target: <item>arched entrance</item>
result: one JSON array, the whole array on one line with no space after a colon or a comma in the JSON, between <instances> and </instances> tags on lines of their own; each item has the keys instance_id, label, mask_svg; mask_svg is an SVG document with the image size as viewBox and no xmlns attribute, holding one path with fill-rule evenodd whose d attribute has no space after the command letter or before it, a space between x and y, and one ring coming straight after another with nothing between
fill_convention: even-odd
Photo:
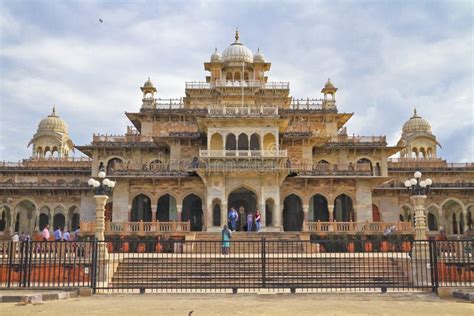
<instances>
[{"instance_id":1,"label":"arched entrance","mask_svg":"<svg viewBox=\"0 0 474 316\"><path fill-rule=\"evenodd\" d=\"M184 198L183 203L182 217L182 221L190 221L191 227L191 231L202 231L203 226L202 217L203 217L202 202L201 198L194 194L190 194Z\"/></svg>"},{"instance_id":2,"label":"arched entrance","mask_svg":"<svg viewBox=\"0 0 474 316\"><path fill-rule=\"evenodd\" d=\"M171 195L169 194L165 194L158 199L157 205L157 209L156 220L165 222L170 221L174 221L178 220L177 215L176 199Z\"/></svg>"},{"instance_id":3,"label":"arched entrance","mask_svg":"<svg viewBox=\"0 0 474 316\"><path fill-rule=\"evenodd\" d=\"M303 223L304 216L301 199L295 194L291 194L285 198L284 202L283 217L283 223L284 231L301 231Z\"/></svg>"},{"instance_id":4,"label":"arched entrance","mask_svg":"<svg viewBox=\"0 0 474 316\"><path fill-rule=\"evenodd\" d=\"M54 215L53 220L53 229L55 230L59 228L61 228L60 229L65 227L65 217L62 213L58 213Z\"/></svg>"},{"instance_id":5,"label":"arched entrance","mask_svg":"<svg viewBox=\"0 0 474 316\"><path fill-rule=\"evenodd\" d=\"M152 221L151 202L149 197L143 194L140 194L133 199L132 204L131 217L130 221L133 222L140 222L138 221L150 222Z\"/></svg>"},{"instance_id":6,"label":"arched entrance","mask_svg":"<svg viewBox=\"0 0 474 316\"><path fill-rule=\"evenodd\" d=\"M438 225L436 217L432 212L429 212L428 215L428 227L430 231L437 231L438 229Z\"/></svg>"},{"instance_id":7,"label":"arched entrance","mask_svg":"<svg viewBox=\"0 0 474 316\"><path fill-rule=\"evenodd\" d=\"M310 204L309 215L310 220L315 221L327 222L330 220L329 217L328 204L327 199L323 196L319 194L315 194L310 200Z\"/></svg>"},{"instance_id":8,"label":"arched entrance","mask_svg":"<svg viewBox=\"0 0 474 316\"><path fill-rule=\"evenodd\" d=\"M342 195L337 196L334 203L334 219L339 222L344 222L355 221L353 207L352 200L349 196L345 194L340 194Z\"/></svg>"},{"instance_id":9,"label":"arched entrance","mask_svg":"<svg viewBox=\"0 0 474 316\"><path fill-rule=\"evenodd\" d=\"M257 208L257 197L255 193L247 189L243 188L238 188L240 189L235 190L229 195L228 199L228 203L229 211L232 207L239 212L239 218L237 224L237 230L240 231L246 230L246 218L249 212L251 212L254 214Z\"/></svg>"},{"instance_id":10,"label":"arched entrance","mask_svg":"<svg viewBox=\"0 0 474 316\"><path fill-rule=\"evenodd\" d=\"M464 222L463 209L463 205L458 200L450 199L445 202L441 205L442 213L446 215L447 231L448 234L464 234L464 228L465 223Z\"/></svg>"},{"instance_id":11,"label":"arched entrance","mask_svg":"<svg viewBox=\"0 0 474 316\"><path fill-rule=\"evenodd\" d=\"M41 213L39 216L39 228L41 232L49 223L49 216L46 214L45 213Z\"/></svg>"},{"instance_id":12,"label":"arched entrance","mask_svg":"<svg viewBox=\"0 0 474 316\"><path fill-rule=\"evenodd\" d=\"M36 220L36 209L35 205L31 202L27 200L21 202L17 205L15 209L15 213L17 214L15 226L15 231L19 233L25 233L32 234L35 226Z\"/></svg>"},{"instance_id":13,"label":"arched entrance","mask_svg":"<svg viewBox=\"0 0 474 316\"><path fill-rule=\"evenodd\" d=\"M11 233L9 232L10 224L10 208L6 206L4 206L0 208L0 231L6 231L7 233Z\"/></svg>"},{"instance_id":14,"label":"arched entrance","mask_svg":"<svg viewBox=\"0 0 474 316\"><path fill-rule=\"evenodd\" d=\"M80 214L78 213L74 213L71 220L71 231L75 231L78 227L79 229L80 221Z\"/></svg>"}]
</instances>

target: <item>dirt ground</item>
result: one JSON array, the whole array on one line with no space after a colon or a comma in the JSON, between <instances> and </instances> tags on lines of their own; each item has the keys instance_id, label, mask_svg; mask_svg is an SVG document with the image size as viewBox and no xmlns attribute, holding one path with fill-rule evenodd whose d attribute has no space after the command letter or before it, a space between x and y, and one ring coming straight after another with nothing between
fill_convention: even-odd
<instances>
[{"instance_id":1,"label":"dirt ground","mask_svg":"<svg viewBox=\"0 0 474 316\"><path fill-rule=\"evenodd\" d=\"M186 316L217 315L344 315L474 315L474 304L453 300L443 300L431 294L389 294L362 293L360 294L211 294L130 294L96 295L92 297L83 297L57 301L48 301L34 305L20 306L14 303L0 303L0 315L62 315L180 315Z\"/></svg>"}]
</instances>

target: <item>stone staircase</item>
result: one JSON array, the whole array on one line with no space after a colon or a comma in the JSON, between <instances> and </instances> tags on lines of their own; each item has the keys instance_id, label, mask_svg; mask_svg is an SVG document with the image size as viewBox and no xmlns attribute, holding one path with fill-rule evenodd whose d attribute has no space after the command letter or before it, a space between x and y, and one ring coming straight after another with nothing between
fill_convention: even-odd
<instances>
[{"instance_id":1,"label":"stone staircase","mask_svg":"<svg viewBox=\"0 0 474 316\"><path fill-rule=\"evenodd\" d=\"M185 254L179 255L134 258L134 257L125 258L120 263L109 285L112 288L119 288L178 289L221 289L244 288L353 288L358 289L375 288L406 287L409 281L399 263L394 258L371 258L362 256L350 257L342 255L338 257L331 256L275 255L266 256L264 262L259 255L246 254L228 255Z\"/></svg>"},{"instance_id":2,"label":"stone staircase","mask_svg":"<svg viewBox=\"0 0 474 316\"><path fill-rule=\"evenodd\" d=\"M262 249L261 244L262 239L265 238L266 242L266 253L299 253L303 252L303 243L300 242L300 237L301 233L279 232L233 232L232 237L231 248L233 253L260 253ZM197 241L192 244L192 253L213 253L222 246L221 241L221 232L204 232L202 233L196 233L194 241Z\"/></svg>"}]
</instances>

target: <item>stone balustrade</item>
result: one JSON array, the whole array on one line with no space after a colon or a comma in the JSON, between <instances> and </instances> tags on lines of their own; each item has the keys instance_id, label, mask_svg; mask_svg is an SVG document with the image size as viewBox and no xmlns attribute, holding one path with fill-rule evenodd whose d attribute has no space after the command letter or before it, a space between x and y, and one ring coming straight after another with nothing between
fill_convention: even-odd
<instances>
[{"instance_id":1,"label":"stone balustrade","mask_svg":"<svg viewBox=\"0 0 474 316\"><path fill-rule=\"evenodd\" d=\"M322 222L318 221L316 222L306 222L305 224L304 231L316 233L362 233L360 232L369 233L383 233L388 229L395 228L394 232L399 233L410 234L415 232L410 222L368 222L370 221L362 222Z\"/></svg>"},{"instance_id":2,"label":"stone balustrade","mask_svg":"<svg viewBox=\"0 0 474 316\"><path fill-rule=\"evenodd\" d=\"M154 235L162 233L189 232L190 230L190 221L184 222L162 222L158 221L154 222L145 222L142 221L138 222L105 222L105 235ZM81 229L81 234L94 234L95 230L95 221L81 221L80 225Z\"/></svg>"}]
</instances>

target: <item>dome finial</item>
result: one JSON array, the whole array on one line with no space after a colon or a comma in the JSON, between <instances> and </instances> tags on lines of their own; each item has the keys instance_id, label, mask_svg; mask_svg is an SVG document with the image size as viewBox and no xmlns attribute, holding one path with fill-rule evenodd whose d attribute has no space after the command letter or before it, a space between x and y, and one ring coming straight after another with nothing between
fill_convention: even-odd
<instances>
[{"instance_id":1,"label":"dome finial","mask_svg":"<svg viewBox=\"0 0 474 316\"><path fill-rule=\"evenodd\" d=\"M235 37L235 42L239 42L240 35L239 32L238 28L236 28Z\"/></svg>"},{"instance_id":2,"label":"dome finial","mask_svg":"<svg viewBox=\"0 0 474 316\"><path fill-rule=\"evenodd\" d=\"M56 116L56 107L54 104L53 107L52 111L51 116Z\"/></svg>"}]
</instances>

